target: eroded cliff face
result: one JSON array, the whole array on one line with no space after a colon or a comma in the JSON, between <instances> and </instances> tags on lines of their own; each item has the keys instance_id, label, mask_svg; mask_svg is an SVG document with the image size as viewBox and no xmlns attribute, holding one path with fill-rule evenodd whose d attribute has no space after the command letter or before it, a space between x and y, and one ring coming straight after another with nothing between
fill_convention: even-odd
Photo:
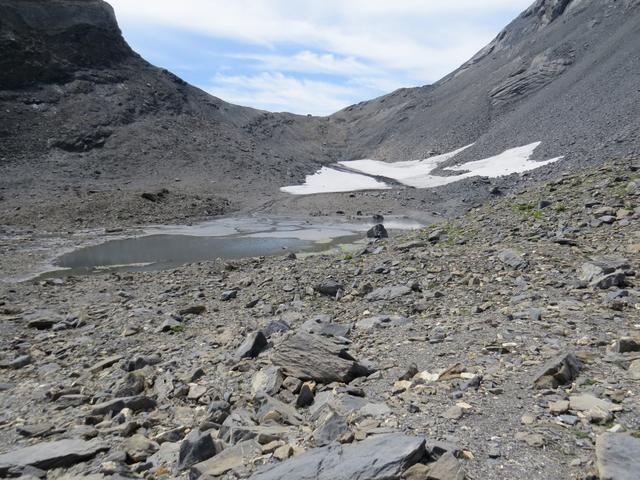
<instances>
[{"instance_id":1,"label":"eroded cliff face","mask_svg":"<svg viewBox=\"0 0 640 480\"><path fill-rule=\"evenodd\" d=\"M124 59L135 55L122 36L112 7L102 0L26 0L22 1L0 0L0 89L18 89L41 83L69 81L79 69L109 67Z\"/></svg>"}]
</instances>

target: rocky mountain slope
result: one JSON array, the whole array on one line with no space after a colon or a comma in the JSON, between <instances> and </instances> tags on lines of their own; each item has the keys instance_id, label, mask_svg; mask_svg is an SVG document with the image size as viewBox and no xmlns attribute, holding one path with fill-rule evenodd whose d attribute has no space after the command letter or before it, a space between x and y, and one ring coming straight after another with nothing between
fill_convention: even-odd
<instances>
[{"instance_id":1,"label":"rocky mountain slope","mask_svg":"<svg viewBox=\"0 0 640 480\"><path fill-rule=\"evenodd\" d=\"M405 158L424 158L429 151L445 152L475 142L474 146L454 161L486 157L516 146L543 141L536 154L541 158L562 155L577 162L637 153L640 146L640 100L640 60L636 54L640 40L640 3L636 0L538 0L498 35L496 39L458 69L435 84L420 88L400 90L384 97L349 108L332 116L351 128L349 154L354 157Z\"/></svg>"},{"instance_id":2,"label":"rocky mountain slope","mask_svg":"<svg viewBox=\"0 0 640 480\"><path fill-rule=\"evenodd\" d=\"M175 216L177 210L187 215L210 216L224 210L227 203L221 195L242 203L239 187L249 192L249 200L255 200L252 191L267 192L291 175L302 176L306 170L312 171L325 154L318 142L308 143L307 138L319 139L322 125L293 115L276 115L229 104L187 84L169 72L153 67L133 52L123 39L112 8L101 0L80 0L24 1L2 0L0 4L0 139L0 187L8 210L3 210L3 220L21 222L38 221L38 214L52 218L64 211L67 223L86 215L94 223L105 223L104 212L112 211L123 222L131 215L140 218L147 210L154 219ZM167 188L174 194L161 205L141 201L140 193L147 189L154 191ZM10 211L18 206L27 213Z\"/></svg>"},{"instance_id":3,"label":"rocky mountain slope","mask_svg":"<svg viewBox=\"0 0 640 480\"><path fill-rule=\"evenodd\" d=\"M0 475L58 479L155 478L428 480L499 479L503 478L633 480L640 469L640 296L637 274L640 256L640 164L624 159L562 176L491 201L459 218L396 239L375 241L355 255L297 258L289 256L189 265L165 272L115 274L0 285Z\"/></svg>"},{"instance_id":4,"label":"rocky mountain slope","mask_svg":"<svg viewBox=\"0 0 640 480\"><path fill-rule=\"evenodd\" d=\"M232 105L188 85L170 73L151 66L132 51L121 36L112 8L101 0L0 0L0 214L5 225L106 225L205 217L237 209L316 213L333 212L344 205L346 195L319 195L307 200L277 192L282 185L298 183L321 166L335 161L366 157L388 160L421 158L433 152L442 153L476 141L476 145L449 162L483 158L516 146L542 141L536 156L566 156L567 161L533 174L537 179L552 171L638 152L640 69L637 53L640 36L639 0L538 0L474 58L434 85L401 90L323 118L270 113ZM357 197L361 210L421 211L428 209L457 213L486 198L491 187L481 182L467 181L433 190L406 190ZM519 179L515 176L499 182L506 189ZM162 193L152 201L141 198L140 193Z\"/></svg>"}]
</instances>

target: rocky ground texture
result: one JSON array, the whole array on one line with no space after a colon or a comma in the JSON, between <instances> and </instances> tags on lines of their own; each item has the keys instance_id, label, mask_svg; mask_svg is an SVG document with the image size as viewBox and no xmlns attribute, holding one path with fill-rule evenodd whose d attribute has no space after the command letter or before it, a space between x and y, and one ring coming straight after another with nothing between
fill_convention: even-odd
<instances>
[{"instance_id":1,"label":"rocky ground texture","mask_svg":"<svg viewBox=\"0 0 640 480\"><path fill-rule=\"evenodd\" d=\"M640 264L640 162L628 158L571 174L506 195L494 188L492 200L460 217L395 239L377 240L355 255L257 258L189 265L170 271L53 279L0 286L0 476L31 478L84 478L421 479L443 480L525 478L636 479L640 468L640 298L637 270Z\"/></svg>"}]
</instances>

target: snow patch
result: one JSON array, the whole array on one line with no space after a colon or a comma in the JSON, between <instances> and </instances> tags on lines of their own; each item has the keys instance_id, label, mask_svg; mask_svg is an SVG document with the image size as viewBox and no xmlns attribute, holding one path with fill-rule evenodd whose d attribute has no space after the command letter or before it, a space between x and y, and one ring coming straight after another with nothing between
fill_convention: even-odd
<instances>
[{"instance_id":1,"label":"snow patch","mask_svg":"<svg viewBox=\"0 0 640 480\"><path fill-rule=\"evenodd\" d=\"M373 190L390 189L390 186L371 177L364 175L342 171L327 167L323 167L312 175L306 176L304 185L282 187L280 190L286 193L297 195L305 195L319 193L324 193L347 192L359 190Z\"/></svg>"},{"instance_id":2,"label":"snow patch","mask_svg":"<svg viewBox=\"0 0 640 480\"><path fill-rule=\"evenodd\" d=\"M543 161L531 160L532 155L541 142L537 142L507 150L498 155L476 161L444 168L448 172L461 172L457 175L443 176L432 173L439 165L472 146L471 144L451 152L421 160L390 163L368 159L338 162L340 166L347 169L347 172L328 167L324 167L313 175L307 176L304 185L284 187L280 191L297 195L317 193L328 193L375 189L390 189L389 185L372 177L382 177L390 179L407 186L418 188L433 188L456 182L464 179L478 176L492 178L529 171L556 162L564 157L558 157Z\"/></svg>"}]
</instances>

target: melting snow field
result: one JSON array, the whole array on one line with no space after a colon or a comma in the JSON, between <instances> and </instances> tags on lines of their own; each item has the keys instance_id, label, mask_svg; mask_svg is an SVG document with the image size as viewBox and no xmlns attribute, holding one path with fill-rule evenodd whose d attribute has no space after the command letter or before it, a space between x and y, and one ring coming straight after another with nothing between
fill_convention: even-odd
<instances>
[{"instance_id":1,"label":"melting snow field","mask_svg":"<svg viewBox=\"0 0 640 480\"><path fill-rule=\"evenodd\" d=\"M281 191L296 195L343 192L374 189L390 189L390 185L372 177L384 177L407 186L418 188L432 188L456 182L467 178L479 176L493 178L529 171L560 160L562 156L543 161L531 161L532 154L542 142L536 142L528 145L507 150L501 154L481 160L445 168L446 172L461 172L457 175L443 176L431 174L440 165L473 145L468 145L452 152L420 160L391 163L367 159L361 160L339 162L340 166L349 171L343 171L328 167L324 167L313 175L307 176L303 185L283 187Z\"/></svg>"},{"instance_id":2,"label":"melting snow field","mask_svg":"<svg viewBox=\"0 0 640 480\"><path fill-rule=\"evenodd\" d=\"M283 187L282 186L281 191L296 195L302 195L318 193L324 193L347 192L359 190L388 189L392 187L369 176L337 170L332 168L322 167L319 171L312 175L307 176L304 185Z\"/></svg>"}]
</instances>

